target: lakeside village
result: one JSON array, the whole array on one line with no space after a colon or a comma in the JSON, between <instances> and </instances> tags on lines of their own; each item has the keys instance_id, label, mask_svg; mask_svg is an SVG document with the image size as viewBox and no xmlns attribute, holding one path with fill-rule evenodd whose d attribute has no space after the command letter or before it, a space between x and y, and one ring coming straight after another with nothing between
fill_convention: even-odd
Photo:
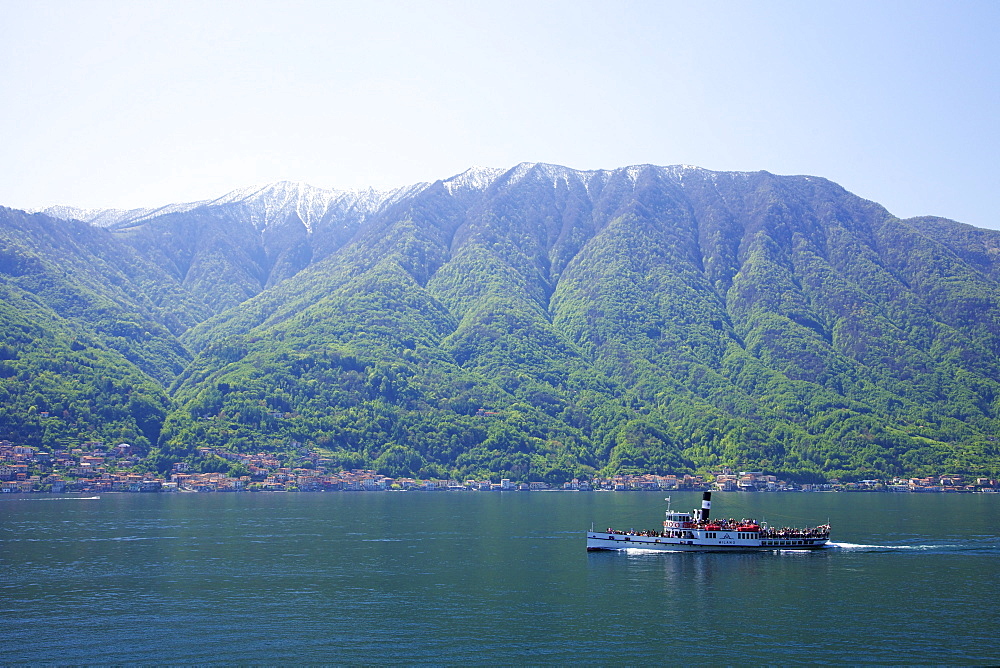
<instances>
[{"instance_id":1,"label":"lakeside village","mask_svg":"<svg viewBox=\"0 0 1000 668\"><path fill-rule=\"evenodd\" d=\"M15 445L9 441L0 441L0 493L208 492L279 491L293 492L414 490L419 491L539 491L552 490L597 491L855 491L990 493L1000 491L999 481L986 478L967 479L959 475L951 475L852 482L797 485L760 472L734 472L727 469L707 475L619 475L583 480L575 479L560 486L539 482L430 480L386 477L371 470L334 471L327 468L328 461L315 452L303 451L296 468L285 467L274 455L263 453L249 455L208 447L199 448L202 455L212 455L245 467L249 474L233 478L222 473L192 472L186 462L177 462L166 477L131 471L143 461L125 442L109 448L98 442L85 443L79 448L46 452L34 447Z\"/></svg>"}]
</instances>

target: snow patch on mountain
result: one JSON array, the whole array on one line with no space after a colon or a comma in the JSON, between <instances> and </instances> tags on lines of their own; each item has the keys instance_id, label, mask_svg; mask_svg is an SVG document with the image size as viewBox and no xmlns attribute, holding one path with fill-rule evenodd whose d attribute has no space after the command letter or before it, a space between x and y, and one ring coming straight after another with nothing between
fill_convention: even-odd
<instances>
[{"instance_id":1,"label":"snow patch on mountain","mask_svg":"<svg viewBox=\"0 0 1000 668\"><path fill-rule=\"evenodd\" d=\"M569 184L578 181L587 189L595 176L601 173L597 171L580 171L557 165L545 163L524 162L509 168L476 166L442 181L445 188L451 193L471 191L483 191L496 184L503 188L509 188L521 182L530 175L551 182L553 188L558 187L559 183Z\"/></svg>"},{"instance_id":2,"label":"snow patch on mountain","mask_svg":"<svg viewBox=\"0 0 1000 668\"><path fill-rule=\"evenodd\" d=\"M556 165L545 163L523 162L506 171L503 180L502 186L506 188L512 187L528 178L533 177L544 182L548 180L554 188L558 186L558 181L563 181L567 184L572 180L578 179L583 172Z\"/></svg>"},{"instance_id":3,"label":"snow patch on mountain","mask_svg":"<svg viewBox=\"0 0 1000 668\"><path fill-rule=\"evenodd\" d=\"M41 209L30 210L33 213L42 213L51 217L64 220L78 220L98 227L113 228L129 227L140 222L157 216L188 211L203 205L208 201L201 201L188 203L177 203L156 207L147 207L131 209L97 208L88 209L69 206L53 206Z\"/></svg>"},{"instance_id":4,"label":"snow patch on mountain","mask_svg":"<svg viewBox=\"0 0 1000 668\"><path fill-rule=\"evenodd\" d=\"M303 183L284 181L275 183L248 187L235 190L209 203L210 207L236 208L258 231L286 223L294 214L310 232L334 202L344 196L344 191L330 190L314 187Z\"/></svg>"},{"instance_id":5,"label":"snow patch on mountain","mask_svg":"<svg viewBox=\"0 0 1000 668\"><path fill-rule=\"evenodd\" d=\"M420 182L413 184L399 187L391 190L381 191L370 188L364 191L358 191L364 194L357 199L357 204L365 212L372 213L379 211L395 203L413 196L427 188L432 184L425 182Z\"/></svg>"},{"instance_id":6,"label":"snow patch on mountain","mask_svg":"<svg viewBox=\"0 0 1000 668\"><path fill-rule=\"evenodd\" d=\"M329 217L331 213L341 214L352 213L362 219L400 200L413 195L428 186L425 182L384 191L371 188L359 190L342 190L318 188L303 183L285 181L235 190L220 198L207 204L212 207L237 207L259 231L283 224L294 214L311 234L319 222Z\"/></svg>"},{"instance_id":7,"label":"snow patch on mountain","mask_svg":"<svg viewBox=\"0 0 1000 668\"><path fill-rule=\"evenodd\" d=\"M633 165L625 168L624 171L630 182L633 187L634 187L638 180L639 176L645 168L645 165Z\"/></svg>"},{"instance_id":8,"label":"snow patch on mountain","mask_svg":"<svg viewBox=\"0 0 1000 668\"><path fill-rule=\"evenodd\" d=\"M229 211L248 221L259 231L287 223L294 215L311 233L316 225L331 213L350 214L362 219L396 202L416 194L427 187L428 183L419 183L384 191L373 189L345 190L325 189L298 182L283 181L275 183L251 186L234 190L216 199L133 209L86 209L68 206L55 206L31 211L64 220L79 220L96 226L119 229L133 226L162 215L187 212L203 207Z\"/></svg>"},{"instance_id":9,"label":"snow patch on mountain","mask_svg":"<svg viewBox=\"0 0 1000 668\"><path fill-rule=\"evenodd\" d=\"M706 173L708 171L696 166L680 164L682 165L675 165L659 168L659 169L678 182L683 182L685 178L695 173L700 174Z\"/></svg>"},{"instance_id":10,"label":"snow patch on mountain","mask_svg":"<svg viewBox=\"0 0 1000 668\"><path fill-rule=\"evenodd\" d=\"M475 167L443 181L443 185L452 193L471 190L482 191L494 185L504 189L513 187L529 178L551 183L553 188L558 188L561 183L566 187L578 182L589 194L593 187L601 188L614 174L623 175L634 188L641 174L653 171L678 182L691 173L705 171L700 168L688 165L679 165L660 167L648 164L633 165L612 170L577 170L550 163L523 162L510 168Z\"/></svg>"},{"instance_id":11,"label":"snow patch on mountain","mask_svg":"<svg viewBox=\"0 0 1000 668\"><path fill-rule=\"evenodd\" d=\"M442 183L449 193L453 195L457 192L464 191L483 191L495 182L507 169L501 168L474 166L465 171L442 181Z\"/></svg>"}]
</instances>

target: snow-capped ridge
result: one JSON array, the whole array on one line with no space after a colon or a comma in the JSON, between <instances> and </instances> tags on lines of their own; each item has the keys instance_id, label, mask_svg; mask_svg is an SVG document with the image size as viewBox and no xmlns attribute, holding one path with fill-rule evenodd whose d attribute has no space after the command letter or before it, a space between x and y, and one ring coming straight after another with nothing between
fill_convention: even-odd
<instances>
[{"instance_id":1,"label":"snow-capped ridge","mask_svg":"<svg viewBox=\"0 0 1000 668\"><path fill-rule=\"evenodd\" d=\"M523 181L531 175L541 179L550 181L553 187L557 187L560 181L567 185L572 181L579 181L587 189L595 176L602 173L598 170L577 170L563 166L549 163L529 162L523 162L504 171L502 175L502 187L511 187Z\"/></svg>"},{"instance_id":2,"label":"snow-capped ridge","mask_svg":"<svg viewBox=\"0 0 1000 668\"><path fill-rule=\"evenodd\" d=\"M422 182L387 190L322 188L295 181L280 181L235 189L215 199L134 209L86 209L68 206L56 206L34 210L61 219L76 219L98 226L118 229L133 226L162 215L188 212L200 208L229 209L262 231L278 225L284 225L295 215L311 234L324 221L346 215L358 222L429 187L430 183ZM634 188L644 170L652 170L679 183L694 173L720 174L694 166L682 164L662 167L649 164L639 164L612 169L578 170L555 164L535 162L523 162L511 167L475 166L440 181L450 194L483 192L492 187L511 188L529 178L550 182L553 188L579 183L590 193L593 186L600 188L616 175L624 177Z\"/></svg>"},{"instance_id":3,"label":"snow-capped ridge","mask_svg":"<svg viewBox=\"0 0 1000 668\"><path fill-rule=\"evenodd\" d=\"M147 219L166 214L186 212L203 205L208 201L199 201L187 203L176 203L155 207L144 207L132 209L100 208L83 208L57 205L40 209L32 209L30 213L42 213L51 217L63 220L78 220L98 227L113 228L128 227Z\"/></svg>"},{"instance_id":4,"label":"snow-capped ridge","mask_svg":"<svg viewBox=\"0 0 1000 668\"><path fill-rule=\"evenodd\" d=\"M596 182L603 183L616 174L624 175L634 187L643 171L653 170L678 182L691 173L707 171L699 167L681 164L664 167L648 164L639 164L613 169L578 170L555 164L535 162L523 162L508 168L476 166L441 181L450 194L467 191L483 191L494 185L501 188L512 187L531 177L550 181L553 187L558 187L560 182L567 186L572 182L577 182L589 192L592 185Z\"/></svg>"},{"instance_id":5,"label":"snow-capped ridge","mask_svg":"<svg viewBox=\"0 0 1000 668\"><path fill-rule=\"evenodd\" d=\"M507 170L503 168L473 166L463 172L443 180L442 183L451 195L465 190L482 191L489 187L501 175Z\"/></svg>"},{"instance_id":6,"label":"snow-capped ridge","mask_svg":"<svg viewBox=\"0 0 1000 668\"><path fill-rule=\"evenodd\" d=\"M294 213L310 233L332 205L344 195L344 191L319 188L300 182L283 181L274 183L258 185L237 189L207 204L211 207L238 207L256 229L262 230L284 223Z\"/></svg>"},{"instance_id":7,"label":"snow-capped ridge","mask_svg":"<svg viewBox=\"0 0 1000 668\"><path fill-rule=\"evenodd\" d=\"M256 229L262 230L285 222L294 213L310 233L333 212L343 213L351 212L363 218L402 198L413 195L428 185L421 183L384 191L372 188L360 189L326 189L299 182L282 181L238 189L208 203L208 206L236 206L242 209Z\"/></svg>"}]
</instances>

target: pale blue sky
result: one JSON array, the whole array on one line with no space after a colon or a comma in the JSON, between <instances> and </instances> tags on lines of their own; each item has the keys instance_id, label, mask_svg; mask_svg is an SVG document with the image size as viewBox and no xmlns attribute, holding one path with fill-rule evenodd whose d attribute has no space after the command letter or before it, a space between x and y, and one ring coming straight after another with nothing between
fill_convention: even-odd
<instances>
[{"instance_id":1,"label":"pale blue sky","mask_svg":"<svg viewBox=\"0 0 1000 668\"><path fill-rule=\"evenodd\" d=\"M978 2L593 2L569 1L229 2L0 0L0 206L29 207L63 204L92 207L153 205L215 197L237 187L286 179L332 188L389 187L450 176L472 165L509 166L522 161L550 162L580 169L611 168L639 163L695 165L714 170L754 170L824 176L904 217L933 213L983 227L999 228L1000 142L1000 1Z\"/></svg>"}]
</instances>

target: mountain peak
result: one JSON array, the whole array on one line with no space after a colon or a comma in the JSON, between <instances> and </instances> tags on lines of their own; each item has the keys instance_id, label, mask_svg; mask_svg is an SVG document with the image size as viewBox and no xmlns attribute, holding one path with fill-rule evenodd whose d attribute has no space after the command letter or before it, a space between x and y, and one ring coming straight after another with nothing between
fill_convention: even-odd
<instances>
[{"instance_id":1,"label":"mountain peak","mask_svg":"<svg viewBox=\"0 0 1000 668\"><path fill-rule=\"evenodd\" d=\"M299 202L315 198L332 199L344 191L319 188L302 182L288 181L280 181L271 183L259 184L236 189L210 202L211 205L231 204L232 203L263 200L288 202L293 201Z\"/></svg>"},{"instance_id":2,"label":"mountain peak","mask_svg":"<svg viewBox=\"0 0 1000 668\"><path fill-rule=\"evenodd\" d=\"M127 227L147 219L157 216L188 211L206 204L208 200L184 203L175 203L154 207L144 207L132 209L102 208L85 208L57 205L44 208L31 210L32 213L41 213L57 219L66 220L78 220L98 227L113 228Z\"/></svg>"},{"instance_id":3,"label":"mountain peak","mask_svg":"<svg viewBox=\"0 0 1000 668\"><path fill-rule=\"evenodd\" d=\"M483 190L493 183L502 174L508 170L506 168L502 168L478 166L474 166L458 174L441 181L449 193L453 194L457 191L466 190Z\"/></svg>"}]
</instances>

